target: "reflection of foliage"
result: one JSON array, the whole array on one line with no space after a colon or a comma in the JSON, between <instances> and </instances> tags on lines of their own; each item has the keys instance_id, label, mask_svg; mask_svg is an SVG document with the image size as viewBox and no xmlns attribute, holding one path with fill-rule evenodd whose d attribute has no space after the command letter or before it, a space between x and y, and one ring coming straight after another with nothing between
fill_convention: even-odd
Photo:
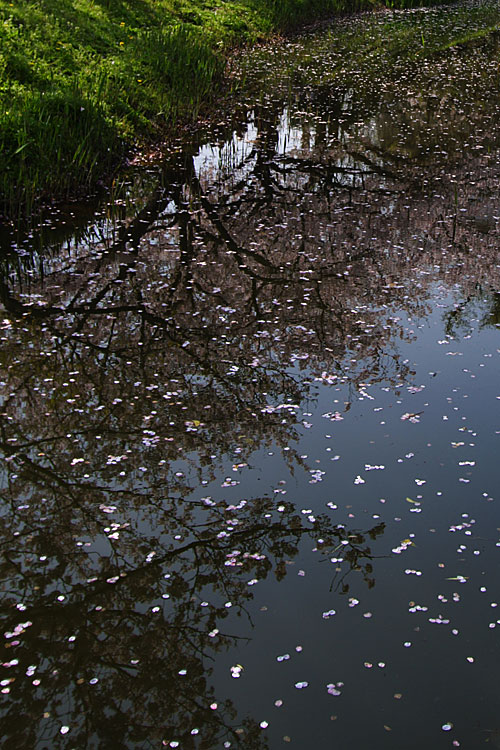
<instances>
[{"instance_id":1,"label":"reflection of foliage","mask_svg":"<svg viewBox=\"0 0 500 750\"><path fill-rule=\"evenodd\" d=\"M348 569L337 568L335 576L332 582L331 588L346 594L349 590L349 584L345 580L350 570L355 570L361 572L366 583L370 589L375 585L375 579L373 576L373 566L371 562L373 556L370 547L365 545L365 534L346 531L344 535L332 550L329 550L329 555L334 554L342 556L335 558L337 562L346 562L350 565ZM374 541L385 531L385 524L381 523L366 532L370 539Z\"/></svg>"},{"instance_id":2,"label":"reflection of foliage","mask_svg":"<svg viewBox=\"0 0 500 750\"><path fill-rule=\"evenodd\" d=\"M489 326L500 327L500 292L496 292L491 295L490 307L489 311L485 314L481 323L482 326Z\"/></svg>"},{"instance_id":3,"label":"reflection of foliage","mask_svg":"<svg viewBox=\"0 0 500 750\"><path fill-rule=\"evenodd\" d=\"M247 720L243 727L234 725L235 714L230 702L217 702L207 682L211 654L230 645L238 637L220 631L230 606L242 611L252 596L252 585L273 570L283 576L284 562L295 555L302 535L315 539L321 535L321 548L326 554L331 546L347 537L351 548L345 559L357 569L356 551L365 561L370 551L363 549L364 535L351 535L324 516L305 522L294 511L294 505L263 499L240 503L238 508L221 503L197 504L188 525L191 535L178 542L160 532L156 539L146 537L141 527L129 527L128 537L115 540L115 558L98 552L100 545L97 534L91 548L68 546L56 535L49 556L39 510L24 507L2 528L4 559L2 567L5 642L4 663L13 679L9 686L9 709L4 721L5 738L18 747L35 746L37 740L54 741L61 725L70 724L72 743L79 747L152 746L167 739L195 748L195 736L190 731L201 727L202 747L213 747L224 739L249 749L267 746L259 728ZM29 704L32 720L20 729L18 722L19 711ZM43 712L48 713L42 724L36 723ZM372 537L381 531L380 527L369 532Z\"/></svg>"},{"instance_id":4,"label":"reflection of foliage","mask_svg":"<svg viewBox=\"0 0 500 750\"><path fill-rule=\"evenodd\" d=\"M452 309L447 312L444 317L446 334L451 337L455 338L462 334L470 333L474 325L478 320L481 328L490 326L497 327L500 325L500 294L496 292L488 294L480 289L475 294L471 294L463 301L459 303L455 303Z\"/></svg>"},{"instance_id":5,"label":"reflection of foliage","mask_svg":"<svg viewBox=\"0 0 500 750\"><path fill-rule=\"evenodd\" d=\"M238 464L257 446L273 442L288 449L299 413L288 407L313 396L311 373L354 386L368 380L398 381L409 373L392 339L402 334L386 306L387 290L402 303L417 307L420 303L404 294L406 287L393 284L393 258L382 258L370 248L351 249L365 233L354 215L344 213L332 222L330 200L320 185L332 169L299 158L280 175L280 164L271 158L277 143L271 121L262 148L248 154L241 182L221 185L217 194L196 176L192 157L181 158L164 172L168 188L159 188L136 217L117 230L111 240L43 261L38 283L32 279L33 268L18 283L7 262L0 292L9 314L25 324L14 327L5 322L3 361L9 376L5 389L8 407L4 423L4 441L22 460L25 474L62 476L67 493L79 481L98 490L108 484L119 461L126 470L115 486L139 502L155 485L165 483L167 471L178 458L192 465L199 479L211 473L215 456L231 453ZM186 493L190 479L168 473L169 492ZM353 189L333 179L329 188L343 191L341 199L349 202ZM61 462L70 457L84 462L71 467L71 480ZM288 232L264 232L279 220ZM148 467L147 482L138 481L141 465ZM16 416L20 403L27 416L19 423ZM305 201L316 206L315 215L305 211ZM263 236L259 243L245 241L246 236ZM246 173L252 165L256 183ZM320 248L313 238L324 235Z\"/></svg>"}]
</instances>

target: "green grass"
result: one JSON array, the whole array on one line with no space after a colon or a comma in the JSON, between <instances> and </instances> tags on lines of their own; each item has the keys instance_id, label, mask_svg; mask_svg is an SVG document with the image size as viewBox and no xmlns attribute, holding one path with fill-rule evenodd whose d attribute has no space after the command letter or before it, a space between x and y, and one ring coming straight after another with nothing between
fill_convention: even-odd
<instances>
[{"instance_id":1,"label":"green grass","mask_svg":"<svg viewBox=\"0 0 500 750\"><path fill-rule=\"evenodd\" d=\"M87 192L101 178L112 170L132 145L162 141L178 124L189 122L215 106L225 87L224 71L226 54L234 45L249 44L268 38L274 32L317 20L321 16L372 7L372 0L17 0L10 2L0 1L0 213L7 215L29 215L39 201ZM412 4L415 0L397 0L397 4Z\"/></svg>"}]
</instances>

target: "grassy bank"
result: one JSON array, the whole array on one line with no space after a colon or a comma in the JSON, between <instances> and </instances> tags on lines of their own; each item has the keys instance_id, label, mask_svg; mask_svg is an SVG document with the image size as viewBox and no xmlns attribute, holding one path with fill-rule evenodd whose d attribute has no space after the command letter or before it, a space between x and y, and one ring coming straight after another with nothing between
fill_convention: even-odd
<instances>
[{"instance_id":1,"label":"grassy bank","mask_svg":"<svg viewBox=\"0 0 500 750\"><path fill-rule=\"evenodd\" d=\"M112 169L134 143L158 141L177 124L191 121L211 106L224 90L225 55L234 46L268 38L274 33L331 14L373 7L372 0L17 0L11 2L0 1L0 214L29 213L36 201L85 191ZM398 0L397 5L411 7L415 0Z\"/></svg>"}]
</instances>

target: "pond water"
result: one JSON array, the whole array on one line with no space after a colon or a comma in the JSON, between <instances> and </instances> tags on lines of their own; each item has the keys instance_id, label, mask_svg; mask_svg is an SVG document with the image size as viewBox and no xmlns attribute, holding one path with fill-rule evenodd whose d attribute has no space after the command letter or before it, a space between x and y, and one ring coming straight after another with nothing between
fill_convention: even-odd
<instances>
[{"instance_id":1,"label":"pond water","mask_svg":"<svg viewBox=\"0 0 500 750\"><path fill-rule=\"evenodd\" d=\"M90 217L86 208L68 207L25 236L6 237L1 266L1 546L2 651L0 693L5 748L345 748L500 747L500 704L495 677L500 658L500 507L498 462L500 427L500 202L499 57L496 42L456 51L358 86L320 81L334 52L328 34L285 43L270 54L308 58L301 85L267 85L242 112L171 155L162 166L138 170ZM268 51L251 63L262 75L270 59Z\"/></svg>"}]
</instances>

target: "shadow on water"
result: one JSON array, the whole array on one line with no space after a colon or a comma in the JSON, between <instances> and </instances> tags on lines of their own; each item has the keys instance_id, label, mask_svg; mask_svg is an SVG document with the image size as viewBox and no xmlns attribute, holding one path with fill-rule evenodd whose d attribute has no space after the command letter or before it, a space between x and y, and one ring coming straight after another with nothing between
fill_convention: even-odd
<instances>
[{"instance_id":1,"label":"shadow on water","mask_svg":"<svg viewBox=\"0 0 500 750\"><path fill-rule=\"evenodd\" d=\"M4 741L5 747L222 747L267 748L266 734L254 717L241 717L229 698L216 694L210 678L215 657L251 635L253 583L275 576L277 586L306 538L326 560L334 553L347 564L330 584L336 595L348 594L350 573L359 571L369 587L374 586L377 556L385 556L383 521L354 530L325 513L304 514L270 488L259 494L238 486L244 471L258 470L258 451L274 447L292 474L318 471L297 449L306 413L314 411L320 387L341 386L350 396L327 416L333 423L347 419L351 401L377 383L392 391L412 384L413 366L400 350L416 336L402 323L402 316L426 320L437 284L459 288L465 300L446 314L449 334L480 313L482 326L498 326L498 151L496 63L490 51L471 54L454 53L413 75L370 91L324 86L303 89L286 102L274 94L248 110L239 125L201 145L190 144L145 178L137 201L129 184L115 206L73 233L58 226L51 241L22 237L1 262L0 297L5 310L1 328L2 565ZM233 503L206 493L206 487L219 480L239 494ZM245 621L224 623L237 610Z\"/></svg>"}]
</instances>

